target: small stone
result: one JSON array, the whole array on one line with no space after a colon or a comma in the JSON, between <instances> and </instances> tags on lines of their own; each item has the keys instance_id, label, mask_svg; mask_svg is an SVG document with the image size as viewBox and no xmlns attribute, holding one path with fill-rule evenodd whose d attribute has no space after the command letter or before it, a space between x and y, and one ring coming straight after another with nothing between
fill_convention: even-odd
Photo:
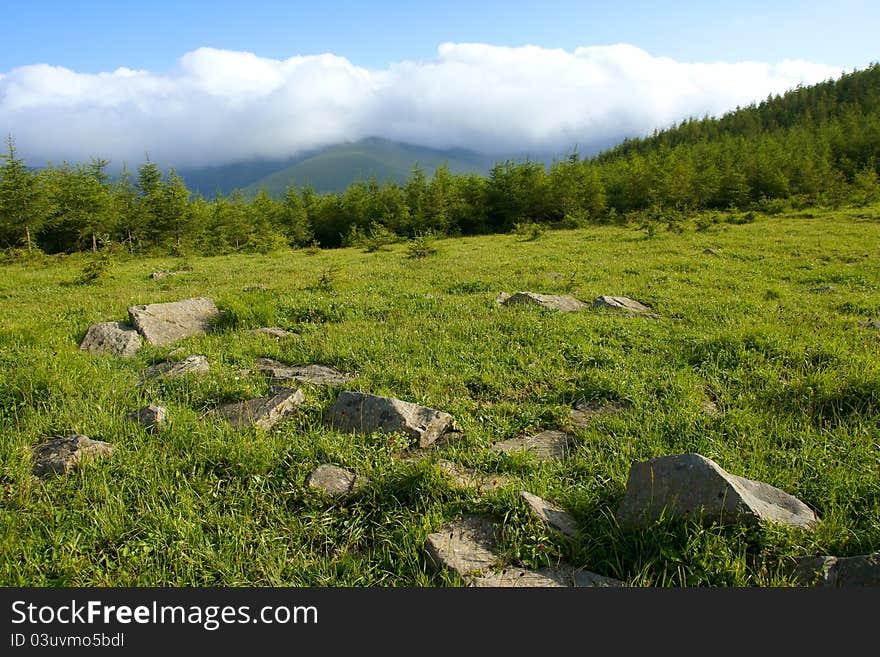
<instances>
[{"instance_id":1,"label":"small stone","mask_svg":"<svg viewBox=\"0 0 880 657\"><path fill-rule=\"evenodd\" d=\"M587 307L588 305L569 295L548 295L531 292L519 292L499 302L503 305L536 305L545 308L562 312L577 312Z\"/></svg>"},{"instance_id":2,"label":"small stone","mask_svg":"<svg viewBox=\"0 0 880 657\"><path fill-rule=\"evenodd\" d=\"M92 440L82 435L75 434L64 438L55 438L35 446L32 449L33 462L32 471L35 476L42 477L56 473L64 474L88 461L112 455L114 448L112 444L101 441Z\"/></svg>"},{"instance_id":3,"label":"small stone","mask_svg":"<svg viewBox=\"0 0 880 657\"><path fill-rule=\"evenodd\" d=\"M308 365L290 366L269 358L259 358L256 363L256 370L268 377L274 383L281 383L292 380L317 385L337 386L347 383L351 380L350 376L334 368L315 364Z\"/></svg>"},{"instance_id":4,"label":"small stone","mask_svg":"<svg viewBox=\"0 0 880 657\"><path fill-rule=\"evenodd\" d=\"M449 414L398 399L351 391L342 391L334 404L327 413L325 421L334 428L348 432L372 433L379 430L388 433L403 432L421 447L428 447L444 434L452 429L454 419Z\"/></svg>"},{"instance_id":5,"label":"small stone","mask_svg":"<svg viewBox=\"0 0 880 657\"><path fill-rule=\"evenodd\" d=\"M265 292L268 288L264 285L254 285L243 287L242 291L246 293L253 292Z\"/></svg>"},{"instance_id":6,"label":"small stone","mask_svg":"<svg viewBox=\"0 0 880 657\"><path fill-rule=\"evenodd\" d=\"M356 491L365 484L363 478L348 470L334 465L324 464L317 467L307 479L307 485L312 488L318 489L332 496L343 496Z\"/></svg>"},{"instance_id":7,"label":"small stone","mask_svg":"<svg viewBox=\"0 0 880 657\"><path fill-rule=\"evenodd\" d=\"M625 496L617 514L620 524L629 527L638 527L655 520L665 512L667 517L700 519L727 523L751 523L766 521L802 528L812 528L818 520L816 513L798 499L771 485L730 474L713 461L698 454L685 454L653 458L647 461L633 464L628 477Z\"/></svg>"},{"instance_id":8,"label":"small stone","mask_svg":"<svg viewBox=\"0 0 880 657\"><path fill-rule=\"evenodd\" d=\"M191 355L180 361L165 361L149 368L144 373L145 380L178 378L190 374L203 374L208 372L210 367L206 357L202 355Z\"/></svg>"},{"instance_id":9,"label":"small stone","mask_svg":"<svg viewBox=\"0 0 880 657\"><path fill-rule=\"evenodd\" d=\"M278 339L283 338L297 334L278 327L262 327L260 328L252 329L249 333L256 335L264 335Z\"/></svg>"},{"instance_id":10,"label":"small stone","mask_svg":"<svg viewBox=\"0 0 880 657\"><path fill-rule=\"evenodd\" d=\"M168 277L173 273L166 269L164 270L160 270L152 273L149 277L153 280L161 280Z\"/></svg>"},{"instance_id":11,"label":"small stone","mask_svg":"<svg viewBox=\"0 0 880 657\"><path fill-rule=\"evenodd\" d=\"M710 417L719 417L721 413L717 405L714 401L706 399L702 401L700 405L700 409L702 413Z\"/></svg>"},{"instance_id":12,"label":"small stone","mask_svg":"<svg viewBox=\"0 0 880 657\"><path fill-rule=\"evenodd\" d=\"M575 427L582 428L588 426L591 418L601 416L614 416L628 411L631 407L630 403L626 401L615 401L589 400L582 398L575 403L573 408L570 412L572 423Z\"/></svg>"},{"instance_id":13,"label":"small stone","mask_svg":"<svg viewBox=\"0 0 880 657\"><path fill-rule=\"evenodd\" d=\"M492 445L491 451L509 454L514 454L521 451L525 451L533 454L540 459L549 461L560 460L566 457L572 446L572 437L565 433L560 431L545 431L530 437L518 437Z\"/></svg>"},{"instance_id":14,"label":"small stone","mask_svg":"<svg viewBox=\"0 0 880 657\"><path fill-rule=\"evenodd\" d=\"M880 330L880 320L871 321L858 322L859 327Z\"/></svg>"},{"instance_id":15,"label":"small stone","mask_svg":"<svg viewBox=\"0 0 880 657\"><path fill-rule=\"evenodd\" d=\"M275 387L270 390L270 396L222 405L218 410L218 414L238 429L254 426L261 429L268 430L283 418L291 413L293 409L304 402L304 396L301 390L297 390L290 388Z\"/></svg>"},{"instance_id":16,"label":"small stone","mask_svg":"<svg viewBox=\"0 0 880 657\"><path fill-rule=\"evenodd\" d=\"M478 576L491 567L500 557L495 553L496 545L496 527L490 520L477 516L465 516L445 526L440 531L427 536L426 549L438 567L445 568L467 580L474 576Z\"/></svg>"},{"instance_id":17,"label":"small stone","mask_svg":"<svg viewBox=\"0 0 880 657\"><path fill-rule=\"evenodd\" d=\"M880 586L880 552L875 554L846 557L807 557L799 559L796 574L796 578L801 586L848 587Z\"/></svg>"},{"instance_id":18,"label":"small stone","mask_svg":"<svg viewBox=\"0 0 880 657\"><path fill-rule=\"evenodd\" d=\"M512 480L508 477L499 475L487 475L445 460L441 460L437 464L440 470L447 476L454 488L461 490L476 489L479 494L490 492L511 484Z\"/></svg>"},{"instance_id":19,"label":"small stone","mask_svg":"<svg viewBox=\"0 0 880 657\"><path fill-rule=\"evenodd\" d=\"M175 302L163 303L135 306L128 308L131 323L151 345L162 346L183 338L206 333L210 329L211 323L220 313L210 298L198 297Z\"/></svg>"},{"instance_id":20,"label":"small stone","mask_svg":"<svg viewBox=\"0 0 880 657\"><path fill-rule=\"evenodd\" d=\"M166 407L158 405L150 405L126 414L124 419L140 424L148 431L152 433L156 433L164 426L166 419Z\"/></svg>"},{"instance_id":21,"label":"small stone","mask_svg":"<svg viewBox=\"0 0 880 657\"><path fill-rule=\"evenodd\" d=\"M829 285L830 286L825 286L813 288L809 290L812 293L822 293L836 291L836 287Z\"/></svg>"},{"instance_id":22,"label":"small stone","mask_svg":"<svg viewBox=\"0 0 880 657\"><path fill-rule=\"evenodd\" d=\"M526 491L521 491L520 496L526 503L532 515L552 529L569 538L576 538L580 531L579 526L574 517L563 509L541 498Z\"/></svg>"},{"instance_id":23,"label":"small stone","mask_svg":"<svg viewBox=\"0 0 880 657\"><path fill-rule=\"evenodd\" d=\"M710 255L715 256L718 254L710 248L705 248L702 253L706 255Z\"/></svg>"},{"instance_id":24,"label":"small stone","mask_svg":"<svg viewBox=\"0 0 880 657\"><path fill-rule=\"evenodd\" d=\"M650 308L644 305L639 302L626 297L610 296L599 296L593 302L593 307L598 308L607 308L619 310L626 310L632 313L640 314L645 313L650 313Z\"/></svg>"},{"instance_id":25,"label":"small stone","mask_svg":"<svg viewBox=\"0 0 880 657\"><path fill-rule=\"evenodd\" d=\"M80 350L87 351L91 353L109 353L115 356L128 357L134 356L141 349L141 339L139 334L128 324L121 322L107 322L93 325L89 328L79 346Z\"/></svg>"},{"instance_id":26,"label":"small stone","mask_svg":"<svg viewBox=\"0 0 880 657\"><path fill-rule=\"evenodd\" d=\"M501 292L496 299L496 304L500 305L504 305L510 297L511 295L505 292Z\"/></svg>"}]
</instances>

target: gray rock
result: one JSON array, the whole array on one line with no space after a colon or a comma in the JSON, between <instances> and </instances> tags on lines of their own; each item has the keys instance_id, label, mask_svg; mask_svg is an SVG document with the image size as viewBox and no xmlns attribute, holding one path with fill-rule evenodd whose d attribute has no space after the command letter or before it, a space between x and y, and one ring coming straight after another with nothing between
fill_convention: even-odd
<instances>
[{"instance_id":1,"label":"gray rock","mask_svg":"<svg viewBox=\"0 0 880 657\"><path fill-rule=\"evenodd\" d=\"M447 569L459 575L467 581L474 576L480 576L500 558L495 552L496 546L496 527L490 520L477 516L465 516L445 526L440 531L427 536L426 549L438 567Z\"/></svg>"},{"instance_id":2,"label":"gray rock","mask_svg":"<svg viewBox=\"0 0 880 657\"><path fill-rule=\"evenodd\" d=\"M499 302L503 305L535 305L562 312L577 312L587 307L588 305L569 295L552 295L540 294L532 292L519 292Z\"/></svg>"},{"instance_id":3,"label":"gray rock","mask_svg":"<svg viewBox=\"0 0 880 657\"><path fill-rule=\"evenodd\" d=\"M501 292L496 299L496 304L500 305L504 305L510 297L511 295L505 292Z\"/></svg>"},{"instance_id":4,"label":"gray rock","mask_svg":"<svg viewBox=\"0 0 880 657\"><path fill-rule=\"evenodd\" d=\"M481 494L495 490L510 485L513 481L508 477L501 475L487 475L446 460L442 460L437 463L438 468L446 475L453 487L460 490L475 489Z\"/></svg>"},{"instance_id":5,"label":"gray rock","mask_svg":"<svg viewBox=\"0 0 880 657\"><path fill-rule=\"evenodd\" d=\"M166 420L166 407L159 405L150 405L126 414L124 419L140 424L149 432L154 433L158 432L164 425Z\"/></svg>"},{"instance_id":6,"label":"gray rock","mask_svg":"<svg viewBox=\"0 0 880 657\"><path fill-rule=\"evenodd\" d=\"M289 388L272 388L270 392L270 396L222 405L217 411L219 415L235 427L240 429L253 426L261 429L268 430L284 417L292 412L294 408L303 403L304 397L302 391Z\"/></svg>"},{"instance_id":7,"label":"gray rock","mask_svg":"<svg viewBox=\"0 0 880 657\"><path fill-rule=\"evenodd\" d=\"M574 426L581 428L588 426L591 419L598 416L611 416L620 414L629 410L632 405L626 401L613 401L591 400L581 399L575 403L573 408L570 412L571 421Z\"/></svg>"},{"instance_id":8,"label":"gray rock","mask_svg":"<svg viewBox=\"0 0 880 657\"><path fill-rule=\"evenodd\" d=\"M361 488L365 482L363 478L348 470L334 465L324 464L317 467L306 480L308 486L322 491L331 496L344 496Z\"/></svg>"},{"instance_id":9,"label":"gray rock","mask_svg":"<svg viewBox=\"0 0 880 657\"><path fill-rule=\"evenodd\" d=\"M249 332L255 335L265 335L269 337L273 337L279 339L297 334L278 327L262 327L260 328L253 329Z\"/></svg>"},{"instance_id":10,"label":"gray rock","mask_svg":"<svg viewBox=\"0 0 880 657\"><path fill-rule=\"evenodd\" d=\"M88 461L110 456L114 450L114 445L101 441L92 440L85 436L75 434L67 437L51 439L32 448L32 471L35 476L42 477L53 474L64 474Z\"/></svg>"},{"instance_id":11,"label":"gray rock","mask_svg":"<svg viewBox=\"0 0 880 657\"><path fill-rule=\"evenodd\" d=\"M574 517L563 509L541 498L526 491L521 491L520 496L526 503L533 516L555 531L569 538L576 538L580 530L579 526Z\"/></svg>"},{"instance_id":12,"label":"gray rock","mask_svg":"<svg viewBox=\"0 0 880 657\"><path fill-rule=\"evenodd\" d=\"M331 367L314 364L306 365L290 366L269 358L259 358L256 362L257 371L268 377L274 383L281 383L292 380L317 385L326 385L330 386L343 385L351 380L350 376Z\"/></svg>"},{"instance_id":13,"label":"gray rock","mask_svg":"<svg viewBox=\"0 0 880 657\"><path fill-rule=\"evenodd\" d=\"M452 429L454 418L446 413L412 403L392 398L351 391L342 391L334 404L326 414L326 422L333 427L348 432L371 433L375 431L382 431L388 433L403 432L421 447L426 447L432 444L442 435Z\"/></svg>"},{"instance_id":14,"label":"gray rock","mask_svg":"<svg viewBox=\"0 0 880 657\"><path fill-rule=\"evenodd\" d=\"M166 269L167 270L161 270L154 272L150 275L151 279L156 280L161 280L170 276L173 275L172 272Z\"/></svg>"},{"instance_id":15,"label":"gray rock","mask_svg":"<svg viewBox=\"0 0 880 657\"><path fill-rule=\"evenodd\" d=\"M880 330L880 320L876 320L874 321L870 321L858 322L859 327L875 329Z\"/></svg>"},{"instance_id":16,"label":"gray rock","mask_svg":"<svg viewBox=\"0 0 880 657\"><path fill-rule=\"evenodd\" d=\"M824 286L813 288L809 290L812 293L822 293L836 291L836 287L831 285L827 286Z\"/></svg>"},{"instance_id":17,"label":"gray rock","mask_svg":"<svg viewBox=\"0 0 880 657\"><path fill-rule=\"evenodd\" d=\"M205 333L210 329L211 321L220 314L213 301L207 298L200 297L174 302L132 306L128 310L131 323L151 345L166 345L186 337Z\"/></svg>"},{"instance_id":18,"label":"gray rock","mask_svg":"<svg viewBox=\"0 0 880 657\"><path fill-rule=\"evenodd\" d=\"M545 431L530 437L519 437L497 443L491 447L492 451L509 454L513 454L524 450L543 460L551 461L560 460L566 457L572 446L572 437L565 433L560 431Z\"/></svg>"},{"instance_id":19,"label":"gray rock","mask_svg":"<svg viewBox=\"0 0 880 657\"><path fill-rule=\"evenodd\" d=\"M165 361L149 368L144 373L145 380L160 379L165 379L181 377L190 374L203 374L208 372L210 367L206 357L202 355L191 355L180 361Z\"/></svg>"},{"instance_id":20,"label":"gray rock","mask_svg":"<svg viewBox=\"0 0 880 657\"><path fill-rule=\"evenodd\" d=\"M718 254L710 248L705 248L702 253L706 255L711 255L715 256Z\"/></svg>"},{"instance_id":21,"label":"gray rock","mask_svg":"<svg viewBox=\"0 0 880 657\"><path fill-rule=\"evenodd\" d=\"M639 302L626 297L610 296L599 296L593 302L593 307L600 308L609 308L619 310L625 310L634 313L650 313L650 308L644 305Z\"/></svg>"},{"instance_id":22,"label":"gray rock","mask_svg":"<svg viewBox=\"0 0 880 657\"><path fill-rule=\"evenodd\" d=\"M747 479L728 473L711 460L696 453L652 458L647 461L633 464L629 474L624 499L617 513L618 519L623 526L636 527L657 519L666 507L667 517L701 519L729 523L750 523L765 521L810 529L818 520L816 514L800 500L768 484Z\"/></svg>"},{"instance_id":23,"label":"gray rock","mask_svg":"<svg viewBox=\"0 0 880 657\"><path fill-rule=\"evenodd\" d=\"M129 325L123 322L107 322L92 325L87 331L79 346L81 350L93 353L109 353L115 356L129 357L134 355L141 349L141 339L139 334Z\"/></svg>"},{"instance_id":24,"label":"gray rock","mask_svg":"<svg viewBox=\"0 0 880 657\"><path fill-rule=\"evenodd\" d=\"M806 557L799 560L796 575L798 583L803 586L846 587L880 586L880 552L875 554L846 557Z\"/></svg>"},{"instance_id":25,"label":"gray rock","mask_svg":"<svg viewBox=\"0 0 880 657\"><path fill-rule=\"evenodd\" d=\"M252 292L264 292L268 289L265 285L259 284L258 285L254 285L243 287L242 291L247 293Z\"/></svg>"},{"instance_id":26,"label":"gray rock","mask_svg":"<svg viewBox=\"0 0 880 657\"><path fill-rule=\"evenodd\" d=\"M517 567L511 567L498 571L490 571L471 580L470 586L477 587L511 588L576 587L619 587L626 586L625 582L583 570L577 570L567 565L563 565L556 568L545 568L537 570L530 570Z\"/></svg>"}]
</instances>

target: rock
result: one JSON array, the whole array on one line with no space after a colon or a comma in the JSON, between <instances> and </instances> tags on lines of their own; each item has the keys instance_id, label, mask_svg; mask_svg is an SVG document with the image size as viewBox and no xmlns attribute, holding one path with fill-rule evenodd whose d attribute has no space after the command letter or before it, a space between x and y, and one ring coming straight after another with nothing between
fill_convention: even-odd
<instances>
[{"instance_id":1,"label":"rock","mask_svg":"<svg viewBox=\"0 0 880 657\"><path fill-rule=\"evenodd\" d=\"M809 291L812 293L820 293L836 291L836 287L831 285L827 286L824 286L810 289Z\"/></svg>"},{"instance_id":2,"label":"rock","mask_svg":"<svg viewBox=\"0 0 880 657\"><path fill-rule=\"evenodd\" d=\"M509 294L505 292L501 292L496 299L496 304L500 305L504 305L510 297L510 295Z\"/></svg>"},{"instance_id":3,"label":"rock","mask_svg":"<svg viewBox=\"0 0 880 657\"><path fill-rule=\"evenodd\" d=\"M588 306L574 297L569 295L548 295L529 292L519 292L499 302L503 305L537 305L548 309L557 310L563 312L573 312L580 311Z\"/></svg>"},{"instance_id":4,"label":"rock","mask_svg":"<svg viewBox=\"0 0 880 657\"><path fill-rule=\"evenodd\" d=\"M797 582L803 586L846 587L880 586L880 552L875 554L846 557L807 557L800 559L796 573Z\"/></svg>"},{"instance_id":5,"label":"rock","mask_svg":"<svg viewBox=\"0 0 880 657\"><path fill-rule=\"evenodd\" d=\"M81 350L93 353L109 353L115 356L129 357L134 355L141 349L141 342L140 335L129 325L123 322L107 322L92 325L87 331L79 346Z\"/></svg>"},{"instance_id":6,"label":"rock","mask_svg":"<svg viewBox=\"0 0 880 657\"><path fill-rule=\"evenodd\" d=\"M124 419L140 424L148 431L152 433L156 433L164 426L166 419L166 407L158 405L150 405L126 414Z\"/></svg>"},{"instance_id":7,"label":"rock","mask_svg":"<svg viewBox=\"0 0 880 657\"><path fill-rule=\"evenodd\" d=\"M632 527L640 526L659 518L665 506L668 517L679 518L701 518L708 521L720 521L728 524L766 521L810 529L818 520L816 514L800 500L770 485L729 474L713 461L698 454L685 454L653 458L647 461L633 464L629 474L624 499L617 514L621 525Z\"/></svg>"},{"instance_id":8,"label":"rock","mask_svg":"<svg viewBox=\"0 0 880 657\"><path fill-rule=\"evenodd\" d=\"M206 357L202 355L191 355L180 361L165 361L149 368L144 373L145 380L158 379L165 379L182 377L188 374L200 374L207 373L210 367Z\"/></svg>"},{"instance_id":9,"label":"rock","mask_svg":"<svg viewBox=\"0 0 880 657\"><path fill-rule=\"evenodd\" d=\"M650 313L650 308L644 305L639 302L626 297L610 296L599 296L593 302L593 307L598 308L608 308L620 310L626 310L632 313Z\"/></svg>"},{"instance_id":10,"label":"rock","mask_svg":"<svg viewBox=\"0 0 880 657\"><path fill-rule=\"evenodd\" d=\"M626 401L609 401L581 399L575 403L573 408L570 412L572 423L575 427L582 428L588 426L590 419L599 416L608 416L617 415L627 411L631 408L631 404Z\"/></svg>"},{"instance_id":11,"label":"rock","mask_svg":"<svg viewBox=\"0 0 880 657\"><path fill-rule=\"evenodd\" d=\"M574 517L563 509L541 498L526 491L521 491L520 496L526 502L532 515L552 529L569 538L576 538L579 532L579 526Z\"/></svg>"},{"instance_id":12,"label":"rock","mask_svg":"<svg viewBox=\"0 0 880 657\"><path fill-rule=\"evenodd\" d=\"M317 467L307 479L307 485L312 488L319 489L332 496L344 496L361 488L365 483L363 478L348 470L334 465L324 464Z\"/></svg>"},{"instance_id":13,"label":"rock","mask_svg":"<svg viewBox=\"0 0 880 657\"><path fill-rule=\"evenodd\" d=\"M304 396L301 390L289 388L271 388L269 397L262 397L244 401L227 404L220 407L217 413L235 427L239 429L253 426L262 429L268 430L297 406L303 403Z\"/></svg>"},{"instance_id":14,"label":"rock","mask_svg":"<svg viewBox=\"0 0 880 657\"><path fill-rule=\"evenodd\" d=\"M351 380L350 376L331 367L316 365L289 366L269 358L259 358L256 362L256 370L268 377L274 383L281 383L292 380L317 385L327 385L332 386L345 384Z\"/></svg>"},{"instance_id":15,"label":"rock","mask_svg":"<svg viewBox=\"0 0 880 657\"><path fill-rule=\"evenodd\" d=\"M461 490L475 488L480 494L498 489L511 484L512 480L508 477L499 475L487 475L445 460L441 460L437 464L440 470L447 476L454 488Z\"/></svg>"},{"instance_id":16,"label":"rock","mask_svg":"<svg viewBox=\"0 0 880 657\"><path fill-rule=\"evenodd\" d=\"M501 453L512 454L525 450L543 460L553 461L564 459L572 447L572 438L567 434L560 431L545 431L530 437L519 437L497 443L491 447L492 451Z\"/></svg>"},{"instance_id":17,"label":"rock","mask_svg":"<svg viewBox=\"0 0 880 657\"><path fill-rule=\"evenodd\" d=\"M154 280L161 280L170 276L173 275L171 271L167 270L162 270L154 272L149 277Z\"/></svg>"},{"instance_id":18,"label":"rock","mask_svg":"<svg viewBox=\"0 0 880 657\"><path fill-rule=\"evenodd\" d=\"M32 452L33 461L32 468L33 474L39 477L50 475L54 473L64 474L88 461L109 456L114 452L114 445L101 441L92 440L85 436L75 434L65 438L54 438L33 447Z\"/></svg>"},{"instance_id":19,"label":"rock","mask_svg":"<svg viewBox=\"0 0 880 657\"><path fill-rule=\"evenodd\" d=\"M472 577L481 575L493 565L500 557L495 553L496 541L496 528L490 520L477 516L465 516L445 526L439 531L427 537L426 548L438 567L445 568L459 575L467 581Z\"/></svg>"},{"instance_id":20,"label":"rock","mask_svg":"<svg viewBox=\"0 0 880 657\"><path fill-rule=\"evenodd\" d=\"M360 392L342 391L334 404L328 411L325 419L328 424L342 431L368 433L380 430L387 433L402 432L408 436L421 447L426 447L434 442L442 435L452 429L454 418L446 413L394 398L378 396Z\"/></svg>"},{"instance_id":21,"label":"rock","mask_svg":"<svg viewBox=\"0 0 880 657\"><path fill-rule=\"evenodd\" d=\"M877 321L872 321L858 322L858 325L863 328L868 328L880 330L880 320L875 320Z\"/></svg>"},{"instance_id":22,"label":"rock","mask_svg":"<svg viewBox=\"0 0 880 657\"><path fill-rule=\"evenodd\" d=\"M535 587L617 587L626 586L623 582L587 571L577 571L569 566L565 566L558 568L547 568L534 571L515 567L496 572L490 572L472 580L471 586L476 587L526 588Z\"/></svg>"},{"instance_id":23,"label":"rock","mask_svg":"<svg viewBox=\"0 0 880 657\"><path fill-rule=\"evenodd\" d=\"M278 327L263 327L250 330L249 333L256 335L264 335L278 339L297 334L293 332L290 332Z\"/></svg>"},{"instance_id":24,"label":"rock","mask_svg":"<svg viewBox=\"0 0 880 657\"><path fill-rule=\"evenodd\" d=\"M183 338L205 333L210 329L211 321L220 314L212 300L202 297L173 302L134 306L128 308L131 323L151 345L166 345Z\"/></svg>"},{"instance_id":25,"label":"rock","mask_svg":"<svg viewBox=\"0 0 880 657\"><path fill-rule=\"evenodd\" d=\"M705 248L702 253L706 255L711 255L715 256L718 254L710 248Z\"/></svg>"},{"instance_id":26,"label":"rock","mask_svg":"<svg viewBox=\"0 0 880 657\"><path fill-rule=\"evenodd\" d=\"M264 285L259 284L257 285L253 285L242 288L242 292L248 293L251 292L265 292L268 288Z\"/></svg>"},{"instance_id":27,"label":"rock","mask_svg":"<svg viewBox=\"0 0 880 657\"><path fill-rule=\"evenodd\" d=\"M722 414L716 403L712 400L707 400L702 401L700 405L700 409L702 413L711 417L718 417Z\"/></svg>"}]
</instances>

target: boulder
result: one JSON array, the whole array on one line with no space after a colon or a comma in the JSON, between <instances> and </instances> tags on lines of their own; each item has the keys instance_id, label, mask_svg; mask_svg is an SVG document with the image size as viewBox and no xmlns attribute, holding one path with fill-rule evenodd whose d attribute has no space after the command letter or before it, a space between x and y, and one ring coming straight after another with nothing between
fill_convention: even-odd
<instances>
[{"instance_id":1,"label":"boulder","mask_svg":"<svg viewBox=\"0 0 880 657\"><path fill-rule=\"evenodd\" d=\"M811 528L818 520L816 514L800 500L766 483L751 480L728 473L713 461L698 454L686 454L653 458L647 461L633 464L628 477L625 496L617 514L620 525L636 528L657 519L666 508L667 517L701 519L707 521L718 521L730 524L767 521L796 527Z\"/></svg>"},{"instance_id":2,"label":"boulder","mask_svg":"<svg viewBox=\"0 0 880 657\"><path fill-rule=\"evenodd\" d=\"M450 461L442 460L437 463L438 468L444 473L454 488L460 490L475 489L480 494L498 489L511 484L512 480L508 477L500 475L488 475L461 466Z\"/></svg>"},{"instance_id":3,"label":"boulder","mask_svg":"<svg viewBox=\"0 0 880 657\"><path fill-rule=\"evenodd\" d=\"M166 419L166 407L158 405L149 405L135 411L130 412L125 415L126 420L138 423L151 433L156 433L164 426Z\"/></svg>"},{"instance_id":4,"label":"boulder","mask_svg":"<svg viewBox=\"0 0 880 657\"><path fill-rule=\"evenodd\" d=\"M107 353L117 356L128 357L133 356L141 349L141 338L137 331L131 326L123 322L107 322L92 325L87 331L79 346L81 350L93 353Z\"/></svg>"},{"instance_id":5,"label":"boulder","mask_svg":"<svg viewBox=\"0 0 880 657\"><path fill-rule=\"evenodd\" d=\"M550 461L564 459L572 447L572 437L562 431L545 431L530 437L519 437L497 443L491 447L492 451L510 454L525 451L533 454L540 459Z\"/></svg>"},{"instance_id":6,"label":"boulder","mask_svg":"<svg viewBox=\"0 0 880 657\"><path fill-rule=\"evenodd\" d=\"M307 485L312 488L320 490L331 496L343 496L356 491L364 485L365 481L353 472L337 466L328 464L324 464L317 467L307 479Z\"/></svg>"},{"instance_id":7,"label":"boulder","mask_svg":"<svg viewBox=\"0 0 880 657\"><path fill-rule=\"evenodd\" d=\"M598 308L609 308L619 310L625 310L634 313L642 314L643 313L650 313L650 308L637 301L626 297L610 296L599 296L593 302L593 307Z\"/></svg>"},{"instance_id":8,"label":"boulder","mask_svg":"<svg viewBox=\"0 0 880 657\"><path fill-rule=\"evenodd\" d=\"M520 496L526 503L532 515L553 530L569 538L576 538L579 532L579 526L574 517L563 509L541 498L526 491L521 491Z\"/></svg>"},{"instance_id":9,"label":"boulder","mask_svg":"<svg viewBox=\"0 0 880 657\"><path fill-rule=\"evenodd\" d=\"M210 367L206 357L202 355L191 355L180 361L165 361L149 368L144 373L145 380L177 378L190 374L200 374L207 373Z\"/></svg>"},{"instance_id":10,"label":"boulder","mask_svg":"<svg viewBox=\"0 0 880 657\"><path fill-rule=\"evenodd\" d=\"M140 332L149 344L158 346L170 344L182 338L205 333L210 329L211 321L220 314L211 298L198 297L175 302L133 306L128 309L131 324Z\"/></svg>"},{"instance_id":11,"label":"boulder","mask_svg":"<svg viewBox=\"0 0 880 657\"><path fill-rule=\"evenodd\" d=\"M64 474L88 461L110 456L114 450L114 446L106 442L93 440L83 435L75 434L67 437L51 439L32 448L32 471L35 476L42 477L53 474Z\"/></svg>"},{"instance_id":12,"label":"boulder","mask_svg":"<svg viewBox=\"0 0 880 657\"><path fill-rule=\"evenodd\" d=\"M502 305L534 305L549 309L556 310L563 312L577 312L587 307L588 305L569 295L549 295L530 292L519 292L511 296L499 297L498 301Z\"/></svg>"},{"instance_id":13,"label":"boulder","mask_svg":"<svg viewBox=\"0 0 880 657\"><path fill-rule=\"evenodd\" d=\"M272 388L270 392L270 396L222 405L217 411L220 416L238 429L254 426L258 428L268 430L296 407L303 403L304 396L301 390L289 388Z\"/></svg>"},{"instance_id":14,"label":"boulder","mask_svg":"<svg viewBox=\"0 0 880 657\"><path fill-rule=\"evenodd\" d=\"M412 403L392 398L351 391L342 391L334 404L326 414L326 422L333 427L348 432L371 433L375 431L382 431L388 433L403 432L421 447L426 447L432 444L442 435L451 430L454 422L453 417L446 413Z\"/></svg>"},{"instance_id":15,"label":"boulder","mask_svg":"<svg viewBox=\"0 0 880 657\"><path fill-rule=\"evenodd\" d=\"M350 376L331 367L315 364L294 366L290 366L269 358L260 358L256 362L257 371L268 377L272 383L283 383L291 380L318 385L324 385L333 386L345 384L351 380Z\"/></svg>"},{"instance_id":16,"label":"boulder","mask_svg":"<svg viewBox=\"0 0 880 657\"><path fill-rule=\"evenodd\" d=\"M256 335L263 335L279 339L297 334L278 327L262 327L260 328L252 329L249 333Z\"/></svg>"},{"instance_id":17,"label":"boulder","mask_svg":"<svg viewBox=\"0 0 880 657\"><path fill-rule=\"evenodd\" d=\"M880 552L875 554L846 557L827 556L823 557L806 557L799 560L796 575L799 584L803 586L848 587L880 586Z\"/></svg>"},{"instance_id":18,"label":"boulder","mask_svg":"<svg viewBox=\"0 0 880 657\"><path fill-rule=\"evenodd\" d=\"M465 516L445 526L439 532L428 535L426 546L428 552L438 567L447 569L467 580L474 576L478 576L491 567L500 557L495 553L496 543L496 527L490 520L477 516Z\"/></svg>"}]
</instances>

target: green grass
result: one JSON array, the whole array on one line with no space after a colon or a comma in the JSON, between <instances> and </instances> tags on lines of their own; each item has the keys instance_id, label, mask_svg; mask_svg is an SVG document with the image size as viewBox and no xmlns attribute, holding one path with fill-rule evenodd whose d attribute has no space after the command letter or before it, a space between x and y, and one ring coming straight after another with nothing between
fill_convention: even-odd
<instances>
[{"instance_id":1,"label":"green grass","mask_svg":"<svg viewBox=\"0 0 880 657\"><path fill-rule=\"evenodd\" d=\"M149 272L176 266L173 259L116 261L106 277L90 285L75 284L88 257L72 256L0 267L0 585L11 586L433 586L461 583L433 569L423 547L426 536L460 513L488 513L503 528L502 553L508 563L537 567L563 561L640 586L784 586L792 584L791 557L812 554L854 555L877 550L880 535L880 332L856 326L858 321L880 318L880 206L757 218L750 224L727 223L726 216L690 218L681 234L660 228L650 237L634 226L546 232L529 241L517 235L436 240L437 252L420 259L408 258L405 243L372 254L353 249L191 259L192 271L156 282ZM336 392L306 386L306 404L296 418L268 432L235 430L205 415L218 404L265 394L269 383L248 370L261 355L292 363L319 362L358 374L348 387L416 402L453 413L464 437L431 450L434 456L514 478L514 485L485 496L453 489L430 460L411 463L393 435L345 435L326 428L321 421ZM614 520L632 461L684 452L702 453L732 473L770 483L798 497L817 511L822 520L814 532L763 525L746 529L660 521L644 531L623 531ZM184 299L209 295L224 312L215 332L166 347L147 347L128 360L81 353L77 345L91 323L123 319L129 305ZM492 443L528 432L566 427L571 403L583 397L631 402L631 410L574 431L579 445L565 463L547 463L489 452ZM115 444L114 456L65 475L37 482L29 476L29 447L48 438L76 432ZM602 294L630 296L651 306L661 319L631 318L600 309L565 315L535 308L496 306L498 292L570 293L587 302ZM570 509L584 528L581 539L569 545L529 518L517 495L521 487ZM370 478L362 493L340 502L326 500L305 488L307 474L323 461L344 466ZM138 385L140 372L178 347L208 356L212 372L201 378ZM172 426L155 436L122 419L126 412L150 403L167 404ZM280 341L246 332L258 326L282 326L299 334ZM723 413L715 418L700 411L705 400L713 399ZM250 285L265 285L266 291L241 292ZM829 284L833 292L809 292Z\"/></svg>"}]
</instances>

